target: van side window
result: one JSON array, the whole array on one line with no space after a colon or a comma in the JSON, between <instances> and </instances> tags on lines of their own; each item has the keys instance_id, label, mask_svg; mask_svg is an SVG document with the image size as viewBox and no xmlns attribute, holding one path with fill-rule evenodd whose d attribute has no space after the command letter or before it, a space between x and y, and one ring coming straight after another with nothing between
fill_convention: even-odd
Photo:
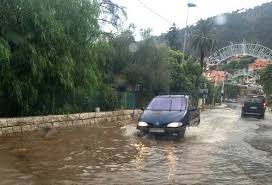
<instances>
[{"instance_id":1,"label":"van side window","mask_svg":"<svg viewBox=\"0 0 272 185\"><path fill-rule=\"evenodd\" d=\"M188 108L191 109L193 108L193 104L191 98L189 98L188 101Z\"/></svg>"}]
</instances>

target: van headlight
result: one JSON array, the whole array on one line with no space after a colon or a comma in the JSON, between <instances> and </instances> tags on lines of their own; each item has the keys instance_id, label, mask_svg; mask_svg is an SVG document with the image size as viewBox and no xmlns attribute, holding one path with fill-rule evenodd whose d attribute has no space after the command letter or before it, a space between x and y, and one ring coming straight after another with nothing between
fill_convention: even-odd
<instances>
[{"instance_id":1,"label":"van headlight","mask_svg":"<svg viewBox=\"0 0 272 185\"><path fill-rule=\"evenodd\" d=\"M184 124L181 122L172 122L174 123L170 123L166 126L169 127L173 128L177 127L180 127Z\"/></svg>"},{"instance_id":2,"label":"van headlight","mask_svg":"<svg viewBox=\"0 0 272 185\"><path fill-rule=\"evenodd\" d=\"M149 125L145 122L142 122L142 121L138 123L138 126L143 127L145 127Z\"/></svg>"}]
</instances>

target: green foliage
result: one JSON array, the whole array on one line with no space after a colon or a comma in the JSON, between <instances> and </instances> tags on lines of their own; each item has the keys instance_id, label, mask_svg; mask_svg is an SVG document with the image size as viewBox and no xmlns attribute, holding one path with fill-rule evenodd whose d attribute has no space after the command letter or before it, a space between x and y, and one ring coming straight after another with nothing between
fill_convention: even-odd
<instances>
[{"instance_id":1,"label":"green foliage","mask_svg":"<svg viewBox=\"0 0 272 185\"><path fill-rule=\"evenodd\" d=\"M223 70L228 72L231 73L232 73L240 69L247 69L249 64L253 63L255 59L254 57L246 56L243 57L239 59L235 59L230 61L229 63L219 66L219 70Z\"/></svg>"},{"instance_id":2,"label":"green foliage","mask_svg":"<svg viewBox=\"0 0 272 185\"><path fill-rule=\"evenodd\" d=\"M170 51L170 65L171 79L171 83L170 88L171 86L171 92L177 92L194 95L192 96L197 97L198 97L198 93L201 85L203 85L203 77L199 74L201 74L201 68L197 61L192 58L188 59L187 61L181 62L180 62L182 54L180 52L176 51Z\"/></svg>"},{"instance_id":3,"label":"green foliage","mask_svg":"<svg viewBox=\"0 0 272 185\"><path fill-rule=\"evenodd\" d=\"M216 25L216 31L217 29L216 38L218 42L218 48L222 48L225 45L230 44L223 41L238 42L242 42L244 39L249 42L254 43L259 43L263 45L271 48L272 46L271 42L272 38L270 34L272 30L272 24L270 20L271 18L272 3L270 2L257 7L250 9L244 12L235 11L231 13L224 14L226 20L226 24L222 25ZM215 18L210 18L213 19Z\"/></svg>"},{"instance_id":4,"label":"green foliage","mask_svg":"<svg viewBox=\"0 0 272 185\"><path fill-rule=\"evenodd\" d=\"M272 64L271 64L261 72L259 83L260 81L260 83L263 87L264 92L269 96L272 95L272 79L271 81L272 77Z\"/></svg>"},{"instance_id":5,"label":"green foliage","mask_svg":"<svg viewBox=\"0 0 272 185\"><path fill-rule=\"evenodd\" d=\"M236 85L226 84L224 90L225 88L225 97L228 98L232 99L236 99L240 93L240 87Z\"/></svg>"},{"instance_id":6,"label":"green foliage","mask_svg":"<svg viewBox=\"0 0 272 185\"><path fill-rule=\"evenodd\" d=\"M91 93L103 90L102 74L99 70L99 64L97 58L99 52L96 46L97 42L101 35L101 31L98 21L99 17L104 9L109 6L113 7L114 4L107 6L111 1L100 3L98 1L80 0L16 0L12 1L4 0L0 2L0 25L0 103L0 116L48 114L89 110L97 104L91 99L97 99L99 93ZM88 106L84 106L87 99L88 101Z\"/></svg>"},{"instance_id":7,"label":"green foliage","mask_svg":"<svg viewBox=\"0 0 272 185\"><path fill-rule=\"evenodd\" d=\"M151 30L142 30L143 41L136 42L133 35L133 26L117 35L105 34L100 27L101 21L109 23L117 28L121 23L121 16L125 14L124 9L111 1L67 0L2 0L0 4L0 103L0 116L18 116L52 114L67 114L76 112L93 111L95 107L101 107L101 110L111 110L120 108L124 104L131 105L126 101L133 97L132 93L136 84L141 84L141 90L138 94L138 101L145 102L157 94L174 92L187 93L197 97L199 88L203 80L201 76L201 68L194 58L186 57L186 61L182 61L183 53L174 50L179 49L178 43L171 43L173 50L166 45L160 44L150 35ZM117 91L131 91L129 93ZM171 37L172 41L176 39Z\"/></svg>"},{"instance_id":8,"label":"green foliage","mask_svg":"<svg viewBox=\"0 0 272 185\"><path fill-rule=\"evenodd\" d=\"M108 62L108 70L109 72L114 74L115 75L123 74L124 73L124 69L130 64L130 61L132 61L134 56L133 56L135 51L137 48L135 40L133 36L133 32L130 30L126 30L116 37L111 39L109 43L111 45L112 51L109 57L111 61L112 62ZM112 79L113 79L111 75L110 77Z\"/></svg>"},{"instance_id":9,"label":"green foliage","mask_svg":"<svg viewBox=\"0 0 272 185\"><path fill-rule=\"evenodd\" d=\"M4 62L5 62L9 61L11 53L10 50L8 43L5 41L7 40L5 40L0 37L0 64Z\"/></svg>"},{"instance_id":10,"label":"green foliage","mask_svg":"<svg viewBox=\"0 0 272 185\"><path fill-rule=\"evenodd\" d=\"M258 43L267 47L272 48L272 33L272 23L271 19L272 15L272 1L256 7L242 12L238 10L233 12L220 15L223 16L226 21L224 24L217 24L217 16L211 17L203 21L213 23L212 28L216 31L211 34L206 34L210 31L201 33L199 25L190 26L189 31L189 35L192 36L188 38L188 42L186 51L192 55L199 57L204 56L211 55L210 51L213 52L224 47L233 43L241 43L245 40L250 43ZM207 49L208 52L201 53L200 48L198 47L190 47L193 46L199 46L195 43L208 42L208 48L214 40L213 48ZM172 34L170 29L169 32L158 37L157 40L161 43L168 43L169 41L166 36L170 34L171 36ZM175 32L175 35L178 35L178 40L182 42L184 39L185 32L185 28L177 31L178 33Z\"/></svg>"},{"instance_id":11,"label":"green foliage","mask_svg":"<svg viewBox=\"0 0 272 185\"><path fill-rule=\"evenodd\" d=\"M127 77L128 82L134 87L137 83L141 84L142 89L146 97L150 98L156 94L163 93L167 93L169 90L170 76L168 68L168 47L161 45L157 45L152 38L150 38L145 40L138 43L137 50L133 55L133 59L127 66L124 71Z\"/></svg>"},{"instance_id":12,"label":"green foliage","mask_svg":"<svg viewBox=\"0 0 272 185\"><path fill-rule=\"evenodd\" d=\"M221 86L216 86L212 83L208 81L206 81L206 83L208 91L208 96L206 101L206 105L207 104L219 103L221 98L221 94L222 86L220 85Z\"/></svg>"},{"instance_id":13,"label":"green foliage","mask_svg":"<svg viewBox=\"0 0 272 185\"><path fill-rule=\"evenodd\" d=\"M178 29L174 23L170 28L168 32L166 33L165 38L167 42L167 43L171 49L176 50L181 50L182 48L182 43L183 43L181 39L180 41L179 33Z\"/></svg>"},{"instance_id":14,"label":"green foliage","mask_svg":"<svg viewBox=\"0 0 272 185\"><path fill-rule=\"evenodd\" d=\"M109 39L109 42L103 48L102 57L105 65L101 66L105 72L105 81L117 90L128 91L134 91L135 85L140 83L141 87L141 91L138 96L138 104L144 105L146 101L148 101L154 96L158 94L171 93L185 93L197 96L199 86L201 82L201 74L200 66L195 59L186 57L187 62L182 62L183 53L171 49L165 45L159 45L155 42L154 38L150 36L150 30L142 30L142 36L144 40L136 43L133 36L133 30L127 29L120 34Z\"/></svg>"},{"instance_id":15,"label":"green foliage","mask_svg":"<svg viewBox=\"0 0 272 185\"><path fill-rule=\"evenodd\" d=\"M204 20L202 19L198 21L192 36L192 46L199 52L200 62L201 67L203 70L204 64L204 59L213 48L215 44L213 39L215 34L214 28L214 24L213 22L209 20Z\"/></svg>"}]
</instances>

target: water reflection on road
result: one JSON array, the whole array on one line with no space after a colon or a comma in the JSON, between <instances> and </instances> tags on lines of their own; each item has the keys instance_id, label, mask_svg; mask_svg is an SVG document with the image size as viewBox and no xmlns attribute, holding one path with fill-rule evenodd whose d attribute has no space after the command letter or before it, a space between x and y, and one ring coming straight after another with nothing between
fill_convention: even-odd
<instances>
[{"instance_id":1,"label":"water reflection on road","mask_svg":"<svg viewBox=\"0 0 272 185\"><path fill-rule=\"evenodd\" d=\"M272 116L268 113L266 120L258 120L254 118L239 119L239 109L218 109L204 112L201 118L201 125L197 128L188 129L185 138L180 140L174 140L170 138L157 138L150 136L138 137L134 122L121 122L117 124L106 124L69 128L62 130L50 130L49 133L39 132L28 133L21 135L0 137L0 184L272 184Z\"/></svg>"}]
</instances>

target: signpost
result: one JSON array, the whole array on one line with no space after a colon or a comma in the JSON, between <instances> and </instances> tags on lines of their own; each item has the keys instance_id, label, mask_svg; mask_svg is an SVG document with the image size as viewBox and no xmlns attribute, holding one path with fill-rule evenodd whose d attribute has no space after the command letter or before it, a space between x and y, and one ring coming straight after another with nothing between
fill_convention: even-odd
<instances>
[{"instance_id":1,"label":"signpost","mask_svg":"<svg viewBox=\"0 0 272 185\"><path fill-rule=\"evenodd\" d=\"M132 116L134 117L135 116L136 102L136 93L140 91L140 84L136 84L134 89L133 100L133 111Z\"/></svg>"},{"instance_id":2,"label":"signpost","mask_svg":"<svg viewBox=\"0 0 272 185\"><path fill-rule=\"evenodd\" d=\"M202 105L202 109L204 109L206 104L206 101L208 97L208 89L206 88L206 84L204 85L205 87L204 89L200 89L200 93L202 96L203 104Z\"/></svg>"}]
</instances>

